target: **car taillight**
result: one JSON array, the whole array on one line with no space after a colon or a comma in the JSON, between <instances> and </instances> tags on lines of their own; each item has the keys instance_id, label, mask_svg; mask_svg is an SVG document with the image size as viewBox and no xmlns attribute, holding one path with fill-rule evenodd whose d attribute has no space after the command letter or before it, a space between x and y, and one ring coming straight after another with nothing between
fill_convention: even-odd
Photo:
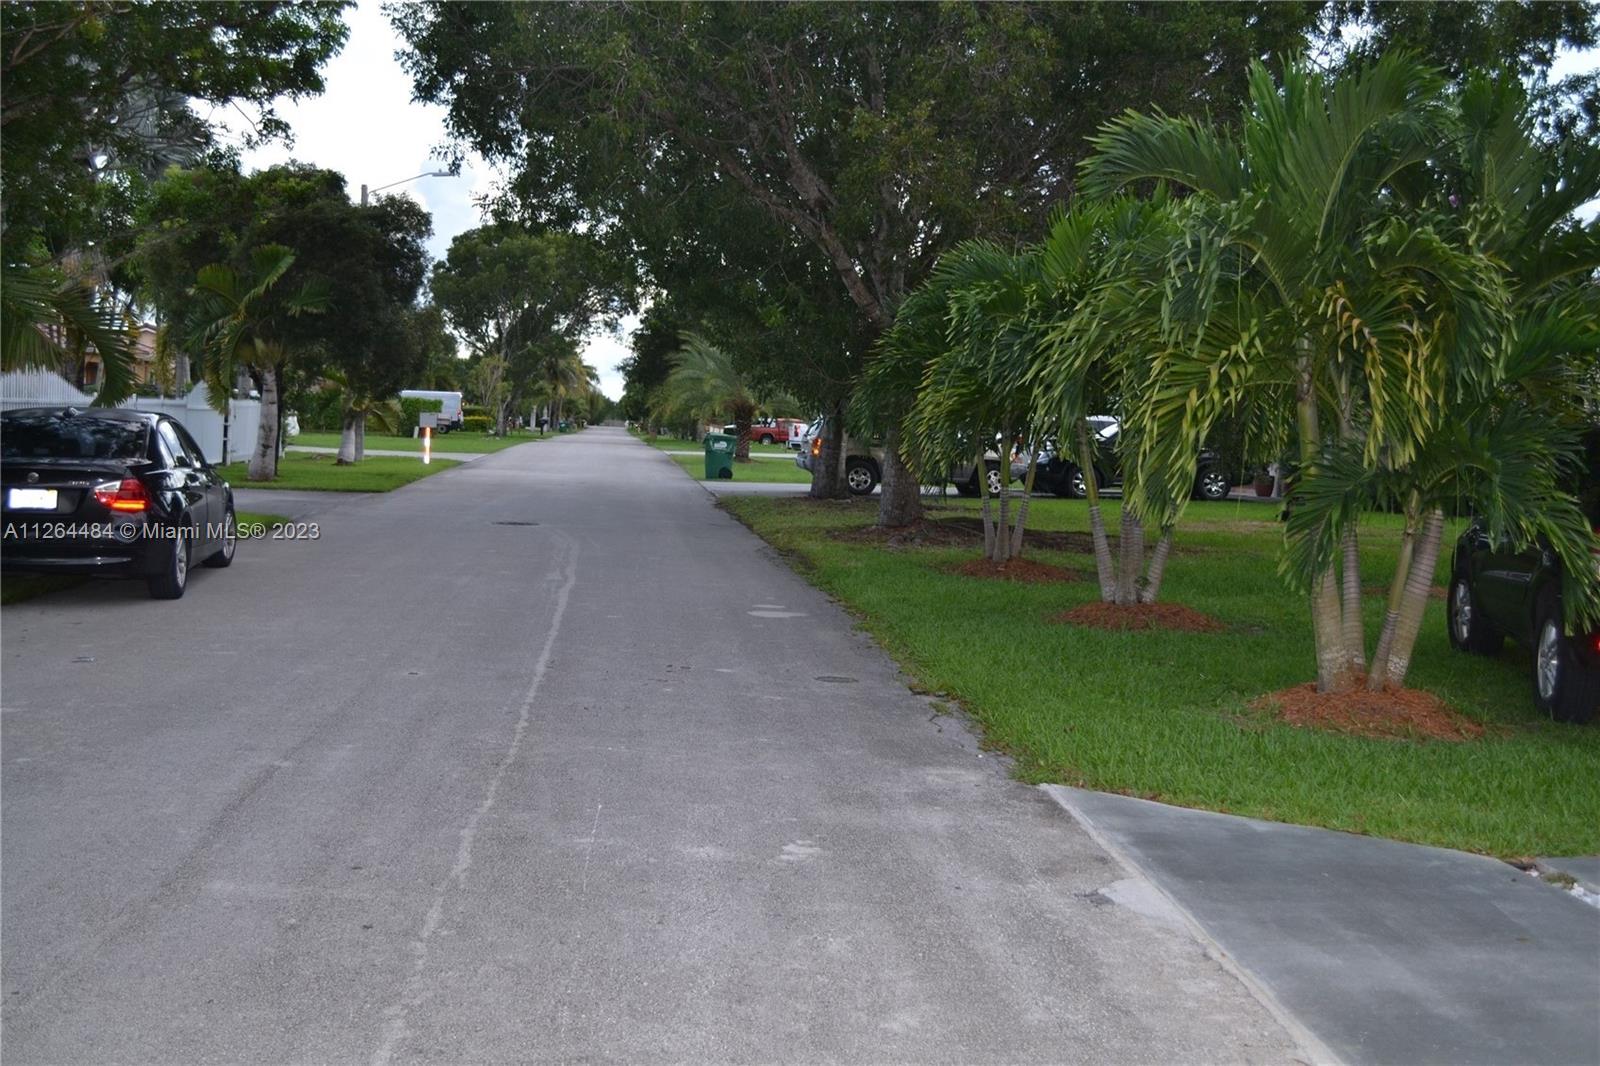
<instances>
[{"instance_id":1,"label":"car taillight","mask_svg":"<svg viewBox=\"0 0 1600 1066\"><path fill-rule=\"evenodd\" d=\"M822 447L822 438L818 436L812 439L810 452L813 457L819 457Z\"/></svg>"},{"instance_id":2,"label":"car taillight","mask_svg":"<svg viewBox=\"0 0 1600 1066\"><path fill-rule=\"evenodd\" d=\"M150 498L142 482L134 478L125 478L119 482L113 481L100 484L94 488L93 492L97 502L113 511L122 512L143 512L148 509Z\"/></svg>"}]
</instances>

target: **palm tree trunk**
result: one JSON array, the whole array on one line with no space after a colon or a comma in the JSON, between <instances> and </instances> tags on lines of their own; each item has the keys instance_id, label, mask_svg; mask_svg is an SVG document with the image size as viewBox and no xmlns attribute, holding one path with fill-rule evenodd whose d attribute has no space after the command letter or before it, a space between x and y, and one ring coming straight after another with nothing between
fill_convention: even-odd
<instances>
[{"instance_id":1,"label":"palm tree trunk","mask_svg":"<svg viewBox=\"0 0 1600 1066\"><path fill-rule=\"evenodd\" d=\"M981 515L984 534L984 558L993 562L996 538L991 507L991 498L986 473L984 450L980 443L978 450L975 469L978 482L981 501Z\"/></svg>"},{"instance_id":2,"label":"palm tree trunk","mask_svg":"<svg viewBox=\"0 0 1600 1066\"><path fill-rule=\"evenodd\" d=\"M1037 464L1036 448L1030 448L1030 458L1025 477L1023 498L1020 504L1011 546L1011 555L1019 558L1022 554L1024 531L1036 478Z\"/></svg>"},{"instance_id":3,"label":"palm tree trunk","mask_svg":"<svg viewBox=\"0 0 1600 1066\"><path fill-rule=\"evenodd\" d=\"M1331 564L1313 583L1312 604L1313 632L1318 675L1317 690L1324 693L1349 691L1354 682L1349 656L1344 647L1344 633L1340 594L1335 565ZM1309 341L1301 340L1296 395L1297 419L1300 438L1301 464L1304 475L1309 476L1315 471L1321 448L1321 437Z\"/></svg>"},{"instance_id":4,"label":"palm tree trunk","mask_svg":"<svg viewBox=\"0 0 1600 1066\"><path fill-rule=\"evenodd\" d=\"M1442 510L1435 508L1427 514L1415 552L1415 559L1406 580L1404 595L1388 660L1386 674L1381 683L1394 688L1403 688L1411 657L1431 590L1445 522Z\"/></svg>"},{"instance_id":5,"label":"palm tree trunk","mask_svg":"<svg viewBox=\"0 0 1600 1066\"><path fill-rule=\"evenodd\" d=\"M363 411L357 420L355 428L355 460L359 462L364 460L366 429L367 431L367 412Z\"/></svg>"},{"instance_id":6,"label":"palm tree trunk","mask_svg":"<svg viewBox=\"0 0 1600 1066\"><path fill-rule=\"evenodd\" d=\"M357 461L356 423L358 416L354 410L348 409L342 415L340 444L336 459L336 465L350 465Z\"/></svg>"},{"instance_id":7,"label":"palm tree trunk","mask_svg":"<svg viewBox=\"0 0 1600 1066\"><path fill-rule=\"evenodd\" d=\"M277 378L272 367L266 367L261 374L260 418L257 443L247 468L247 479L254 481L272 480L275 476L278 438L278 401Z\"/></svg>"},{"instance_id":8,"label":"palm tree trunk","mask_svg":"<svg viewBox=\"0 0 1600 1066\"><path fill-rule=\"evenodd\" d=\"M1362 593L1359 570L1358 532L1354 521L1343 531L1342 542L1341 602L1343 643L1353 671L1365 672L1364 639L1361 604Z\"/></svg>"},{"instance_id":9,"label":"palm tree trunk","mask_svg":"<svg viewBox=\"0 0 1600 1066\"><path fill-rule=\"evenodd\" d=\"M1094 476L1092 462L1093 454L1089 439L1086 421L1079 419L1077 428L1079 468L1085 472L1085 482L1092 542L1102 602L1111 603L1115 601L1116 577L1099 496L1097 480Z\"/></svg>"},{"instance_id":10,"label":"palm tree trunk","mask_svg":"<svg viewBox=\"0 0 1600 1066\"><path fill-rule=\"evenodd\" d=\"M1000 478L999 509L994 547L994 562L1003 563L1010 558L1010 479L1005 465L1007 460L1002 456L1000 460ZM1006 426L1001 435L1001 440L1008 442L1011 438L1010 429ZM980 469L980 477L987 483L987 469L986 462Z\"/></svg>"},{"instance_id":11,"label":"palm tree trunk","mask_svg":"<svg viewBox=\"0 0 1600 1066\"><path fill-rule=\"evenodd\" d=\"M734 461L750 463L751 428L753 416L753 411L739 410L734 412L735 428L737 439Z\"/></svg>"},{"instance_id":12,"label":"palm tree trunk","mask_svg":"<svg viewBox=\"0 0 1600 1066\"><path fill-rule=\"evenodd\" d=\"M1142 525L1124 498L1119 529L1119 545L1115 603L1125 606L1135 604L1138 599L1138 582L1143 570L1143 530Z\"/></svg>"},{"instance_id":13,"label":"palm tree trunk","mask_svg":"<svg viewBox=\"0 0 1600 1066\"><path fill-rule=\"evenodd\" d=\"M900 429L896 425L885 434L883 452L884 458L877 524L878 528L899 528L916 524L923 518L919 480L900 455L899 444L901 437Z\"/></svg>"},{"instance_id":14,"label":"palm tree trunk","mask_svg":"<svg viewBox=\"0 0 1600 1066\"><path fill-rule=\"evenodd\" d=\"M1418 527L1421 518L1419 493L1413 492L1406 506L1404 527L1396 569L1390 585L1385 614L1368 676L1368 688L1376 691L1381 689L1387 676L1390 653L1404 598L1404 590L1413 559Z\"/></svg>"},{"instance_id":15,"label":"palm tree trunk","mask_svg":"<svg viewBox=\"0 0 1600 1066\"><path fill-rule=\"evenodd\" d=\"M1168 525L1162 531L1156 547L1151 557L1149 568L1138 598L1140 603L1153 603L1157 599L1172 546L1174 529L1173 525Z\"/></svg>"}]
</instances>

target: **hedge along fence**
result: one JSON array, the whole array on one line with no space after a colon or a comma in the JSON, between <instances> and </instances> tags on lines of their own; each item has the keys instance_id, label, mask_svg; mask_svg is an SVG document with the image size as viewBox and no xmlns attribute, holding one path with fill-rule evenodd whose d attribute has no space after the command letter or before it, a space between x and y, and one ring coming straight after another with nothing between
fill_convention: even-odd
<instances>
[{"instance_id":1,"label":"hedge along fence","mask_svg":"<svg viewBox=\"0 0 1600 1066\"><path fill-rule=\"evenodd\" d=\"M463 415L463 431L489 432L491 428L491 419L483 415Z\"/></svg>"},{"instance_id":2,"label":"hedge along fence","mask_svg":"<svg viewBox=\"0 0 1600 1066\"><path fill-rule=\"evenodd\" d=\"M442 401L438 399L408 397L399 399L401 415L400 424L397 428L399 436L411 437L420 423L420 415L425 412L438 413L442 411Z\"/></svg>"}]
</instances>

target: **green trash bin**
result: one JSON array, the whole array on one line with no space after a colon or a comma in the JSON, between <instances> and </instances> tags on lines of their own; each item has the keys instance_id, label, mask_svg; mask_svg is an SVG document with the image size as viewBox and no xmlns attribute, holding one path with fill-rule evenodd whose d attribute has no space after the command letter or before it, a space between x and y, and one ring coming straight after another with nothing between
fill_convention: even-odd
<instances>
[{"instance_id":1,"label":"green trash bin","mask_svg":"<svg viewBox=\"0 0 1600 1066\"><path fill-rule=\"evenodd\" d=\"M703 442L705 453L705 479L733 479L733 460L737 443L737 436L720 433L707 433Z\"/></svg>"}]
</instances>

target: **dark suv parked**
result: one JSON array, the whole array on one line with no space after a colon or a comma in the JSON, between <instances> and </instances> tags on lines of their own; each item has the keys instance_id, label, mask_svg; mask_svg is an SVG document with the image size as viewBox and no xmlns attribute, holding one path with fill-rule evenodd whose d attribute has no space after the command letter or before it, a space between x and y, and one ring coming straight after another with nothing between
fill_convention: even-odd
<instances>
[{"instance_id":1,"label":"dark suv parked","mask_svg":"<svg viewBox=\"0 0 1600 1066\"><path fill-rule=\"evenodd\" d=\"M1492 543L1483 527L1475 521L1458 539L1452 565L1447 620L1450 642L1459 650L1482 655L1497 653L1507 636L1534 650L1534 696L1539 707L1558 721L1585 722L1593 718L1600 703L1600 632L1566 634L1561 601L1562 570L1559 559L1545 545L1517 546ZM1600 432L1586 439L1587 472L1579 496L1592 528L1600 530Z\"/></svg>"},{"instance_id":2,"label":"dark suv parked","mask_svg":"<svg viewBox=\"0 0 1600 1066\"><path fill-rule=\"evenodd\" d=\"M1036 487L1056 495L1079 499L1087 498L1087 486L1080 466L1072 457L1051 447L1041 454L1036 477ZM1122 472L1116 460L1116 444L1120 428L1117 420L1107 417L1097 417L1089 419L1095 438L1096 482L1100 489L1118 488L1123 484ZM1209 448L1200 451L1197 474L1192 493L1195 498L1214 501L1226 499L1231 491L1231 482L1218 454Z\"/></svg>"}]
</instances>

